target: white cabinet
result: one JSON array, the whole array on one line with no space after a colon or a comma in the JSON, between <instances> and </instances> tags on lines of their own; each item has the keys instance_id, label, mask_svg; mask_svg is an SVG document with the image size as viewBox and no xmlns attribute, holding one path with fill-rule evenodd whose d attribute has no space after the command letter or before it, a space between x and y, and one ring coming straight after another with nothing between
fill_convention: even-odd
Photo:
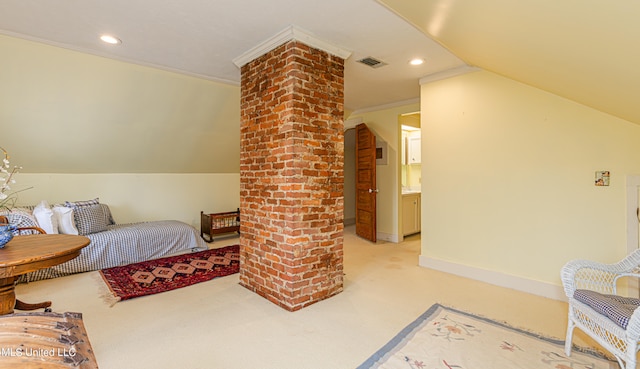
<instances>
[{"instance_id":1,"label":"white cabinet","mask_svg":"<svg viewBox=\"0 0 640 369\"><path fill-rule=\"evenodd\" d=\"M408 138L407 151L407 160L408 164L416 164L421 163L421 139L420 132L419 131L415 132L412 132Z\"/></svg>"},{"instance_id":2,"label":"white cabinet","mask_svg":"<svg viewBox=\"0 0 640 369\"><path fill-rule=\"evenodd\" d=\"M421 230L421 208L420 203L421 193L413 193L409 194L402 194L402 215L403 213L402 222L402 231L404 236L420 232Z\"/></svg>"}]
</instances>

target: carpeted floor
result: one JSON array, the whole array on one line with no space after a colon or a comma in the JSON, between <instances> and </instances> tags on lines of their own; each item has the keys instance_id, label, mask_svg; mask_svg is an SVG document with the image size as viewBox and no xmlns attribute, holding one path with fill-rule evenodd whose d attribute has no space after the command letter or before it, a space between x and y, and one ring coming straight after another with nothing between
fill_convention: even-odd
<instances>
[{"instance_id":1,"label":"carpeted floor","mask_svg":"<svg viewBox=\"0 0 640 369\"><path fill-rule=\"evenodd\" d=\"M136 368L141 369L189 368L198 369L300 369L355 368L436 302L541 333L547 336L563 338L566 332L567 303L553 300L487 284L417 266L420 253L420 236L414 236L399 244L382 242L372 244L357 237L353 227L346 227L344 244L345 284L344 292L294 313L285 310L239 285L239 273L173 291L133 299L110 307L100 298L99 287L105 285L97 271L19 285L15 289L19 298L27 303L52 299L54 312L81 311L100 369ZM218 247L240 243L237 236L218 240L211 246ZM573 342L585 346L584 335L577 331Z\"/></svg>"}]
</instances>

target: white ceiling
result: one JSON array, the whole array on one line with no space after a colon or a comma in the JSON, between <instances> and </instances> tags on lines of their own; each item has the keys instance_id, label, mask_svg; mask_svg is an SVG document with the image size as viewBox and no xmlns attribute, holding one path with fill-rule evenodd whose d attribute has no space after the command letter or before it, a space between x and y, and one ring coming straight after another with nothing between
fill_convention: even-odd
<instances>
[{"instance_id":1,"label":"white ceiling","mask_svg":"<svg viewBox=\"0 0 640 369\"><path fill-rule=\"evenodd\" d=\"M345 109L352 111L410 101L419 97L419 79L428 75L464 65L462 61L416 28L374 0L108 0L64 0L54 1L32 0L0 0L0 33L111 58L160 68L227 83L239 84L240 72L232 60L292 25L320 39L352 52L345 64ZM389 65L375 69L355 62L369 56L379 59ZM122 39L122 44L116 46L102 43L98 36L104 33L112 34ZM414 57L426 58L427 62L419 67L411 67L407 62Z\"/></svg>"}]
</instances>

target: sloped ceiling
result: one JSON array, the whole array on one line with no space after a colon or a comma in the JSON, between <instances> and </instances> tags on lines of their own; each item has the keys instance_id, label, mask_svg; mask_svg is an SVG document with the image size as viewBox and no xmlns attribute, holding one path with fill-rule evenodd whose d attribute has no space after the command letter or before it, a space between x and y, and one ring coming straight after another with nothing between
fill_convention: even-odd
<instances>
[{"instance_id":1,"label":"sloped ceiling","mask_svg":"<svg viewBox=\"0 0 640 369\"><path fill-rule=\"evenodd\" d=\"M441 0L427 1L379 0L386 6L436 40L467 63L575 101L640 125L640 110L638 102L640 95L640 50L638 46L640 33L640 1L556 0Z\"/></svg>"},{"instance_id":2,"label":"sloped ceiling","mask_svg":"<svg viewBox=\"0 0 640 369\"><path fill-rule=\"evenodd\" d=\"M31 40L60 47L235 85L240 85L240 71L233 60L293 25L314 37L351 52L345 63L345 109L353 111L376 108L382 105L405 102L419 98L419 79L423 76L462 66L461 61L422 32L409 24L375 0L268 0L215 0L150 1L146 0L76 0L54 1L30 0L0 0L0 34ZM373 69L356 61L367 57L373 57L387 63L383 68ZM97 37L104 33L114 34L123 41L117 46L104 44ZM429 59L421 66L409 66L408 61L414 58Z\"/></svg>"},{"instance_id":3,"label":"sloped ceiling","mask_svg":"<svg viewBox=\"0 0 640 369\"><path fill-rule=\"evenodd\" d=\"M161 1L139 0L74 0L54 1L32 0L0 0L0 125L4 139L0 142L27 172L42 173L235 173L239 172L240 70L232 61L292 26L351 53L345 62L345 110L360 112L390 105L413 103L420 97L419 78L463 66L463 62L432 39L375 0L242 0L175 0ZM356 61L371 56L388 64L380 68L372 68ZM118 45L107 45L98 39L103 32L113 34L123 41ZM427 59L427 63L416 67L407 62L416 57ZM67 143L73 134L72 151Z\"/></svg>"}]
</instances>

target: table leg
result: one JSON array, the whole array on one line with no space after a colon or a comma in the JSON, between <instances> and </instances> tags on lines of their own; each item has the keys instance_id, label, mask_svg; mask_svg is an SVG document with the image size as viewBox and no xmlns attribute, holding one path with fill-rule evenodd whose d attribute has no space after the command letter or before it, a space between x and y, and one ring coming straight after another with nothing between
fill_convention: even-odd
<instances>
[{"instance_id":1,"label":"table leg","mask_svg":"<svg viewBox=\"0 0 640 369\"><path fill-rule=\"evenodd\" d=\"M15 277L11 277L9 278L0 278L0 315L10 314L14 312L14 309L19 310L25 310L46 309L50 307L52 303L48 301L32 304L26 303L16 299L15 290Z\"/></svg>"},{"instance_id":2,"label":"table leg","mask_svg":"<svg viewBox=\"0 0 640 369\"><path fill-rule=\"evenodd\" d=\"M13 313L16 302L15 289L15 277L11 277L7 278L0 278L0 315L10 314Z\"/></svg>"},{"instance_id":3,"label":"table leg","mask_svg":"<svg viewBox=\"0 0 640 369\"><path fill-rule=\"evenodd\" d=\"M15 305L15 309L18 310L34 310L43 308L45 309L50 307L52 303L50 302L52 301L47 301L39 303L29 304L16 299Z\"/></svg>"}]
</instances>

